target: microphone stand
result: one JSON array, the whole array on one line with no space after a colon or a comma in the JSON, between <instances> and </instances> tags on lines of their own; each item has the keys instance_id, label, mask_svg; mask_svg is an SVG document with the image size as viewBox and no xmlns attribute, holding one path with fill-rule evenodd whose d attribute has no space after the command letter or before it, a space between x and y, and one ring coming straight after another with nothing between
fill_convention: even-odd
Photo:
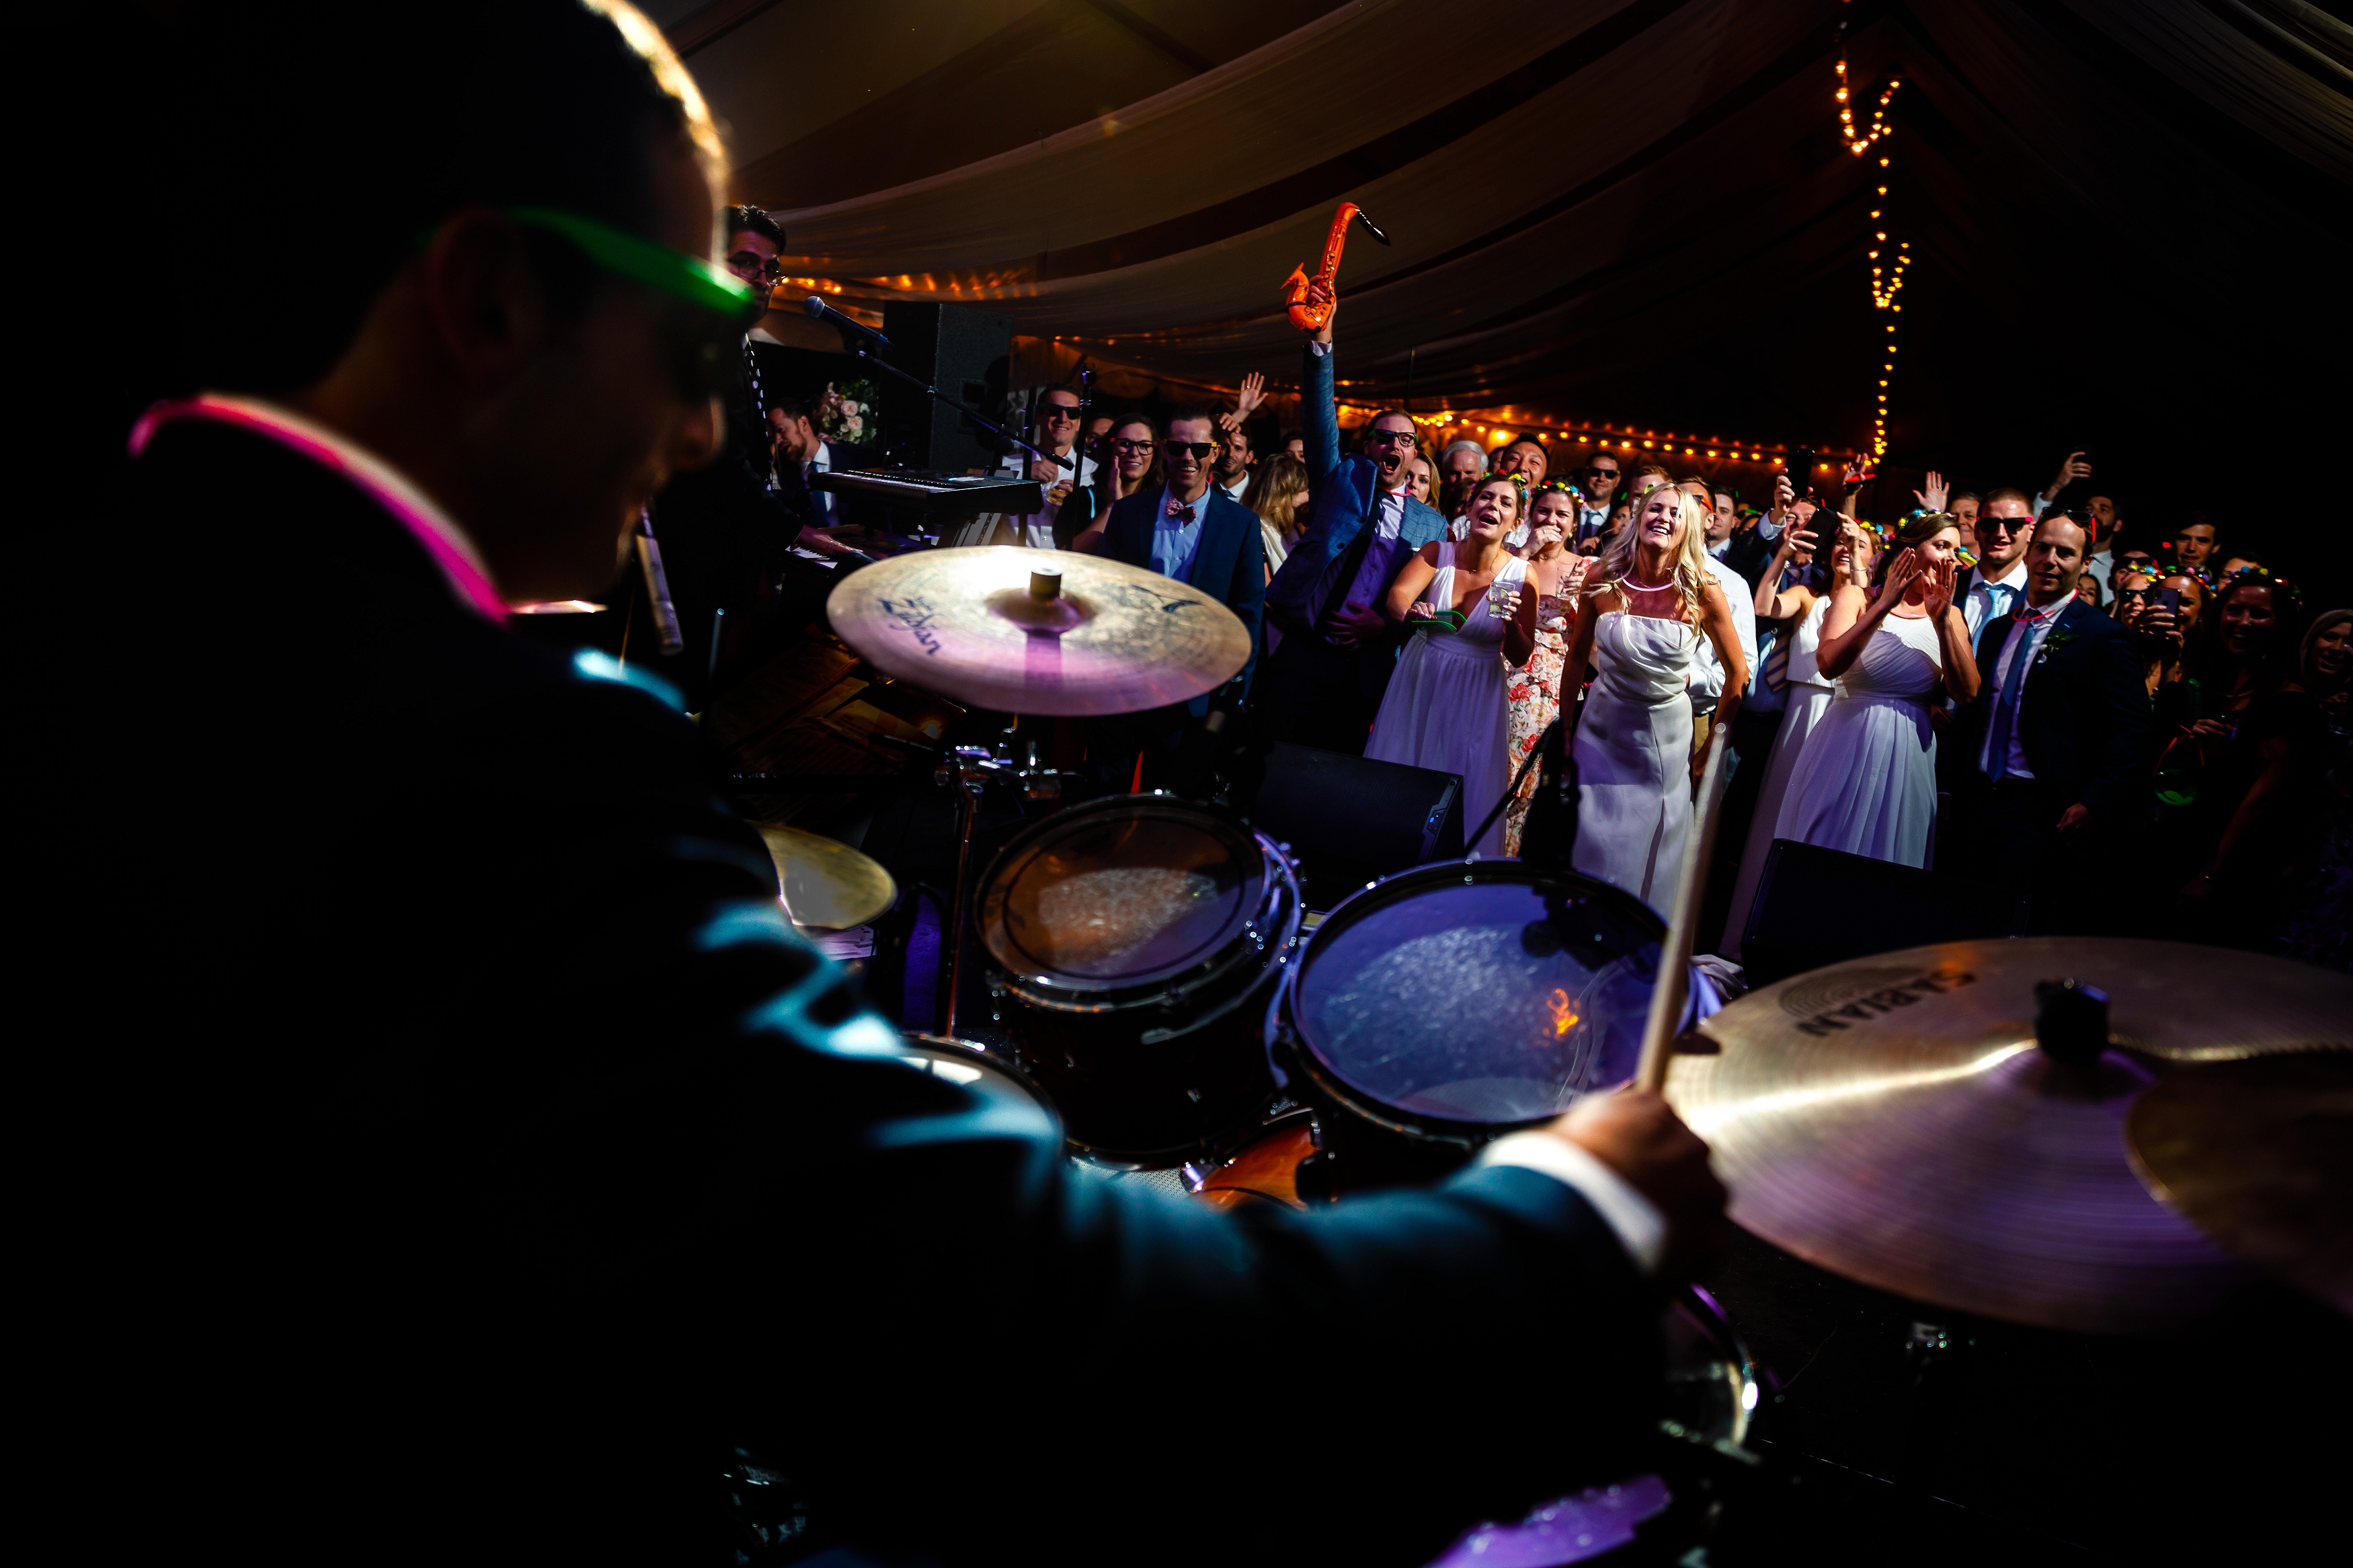
<instances>
[{"instance_id":1,"label":"microphone stand","mask_svg":"<svg viewBox=\"0 0 2353 1568\"><path fill-rule=\"evenodd\" d=\"M1075 456L1065 458L1043 450L1022 437L1012 434L1002 426L965 403L948 395L922 379L873 354L863 342L851 346L851 351L860 360L924 393L927 396L959 412L974 425L996 437L1001 442L1010 444L1058 466L1077 468L1078 459Z\"/></svg>"}]
</instances>

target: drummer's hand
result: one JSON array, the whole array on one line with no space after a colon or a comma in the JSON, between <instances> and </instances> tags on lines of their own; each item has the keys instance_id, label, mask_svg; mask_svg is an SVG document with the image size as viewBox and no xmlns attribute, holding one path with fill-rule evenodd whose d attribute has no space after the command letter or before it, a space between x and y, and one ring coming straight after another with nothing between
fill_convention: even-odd
<instances>
[{"instance_id":1,"label":"drummer's hand","mask_svg":"<svg viewBox=\"0 0 2353 1568\"><path fill-rule=\"evenodd\" d=\"M1546 1130L1603 1162L1647 1198L1667 1221L1667 1242L1657 1277L1662 1284L1680 1284L1720 1256L1727 1237L1726 1192L1709 1169L1707 1146L1683 1122L1660 1094L1630 1088L1587 1097Z\"/></svg>"}]
</instances>

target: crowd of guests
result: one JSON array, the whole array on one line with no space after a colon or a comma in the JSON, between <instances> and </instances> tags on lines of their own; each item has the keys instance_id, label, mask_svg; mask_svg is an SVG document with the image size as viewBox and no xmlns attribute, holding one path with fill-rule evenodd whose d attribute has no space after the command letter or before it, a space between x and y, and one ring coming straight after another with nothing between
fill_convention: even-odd
<instances>
[{"instance_id":1,"label":"crowd of guests","mask_svg":"<svg viewBox=\"0 0 2353 1568\"><path fill-rule=\"evenodd\" d=\"M1460 775L1474 852L1515 855L1537 779L1529 760L1555 719L1567 725L1581 792L1575 865L1662 908L1673 901L1710 735L1722 729L1735 780L1720 835L1717 947L1736 960L1771 844L1785 840L2009 884L2031 898L2035 930L2134 931L2346 959L2346 747L2353 611L2309 615L2295 588L2196 514L2167 537L2130 526L2076 452L2038 489L1958 490L1933 471L1893 525L1859 521L1858 500L1874 478L1853 468L1830 484L1783 472L1761 510L1724 483L1598 452L1564 475L1532 435L1422 451L1420 427L1403 411L1383 411L1342 449L1328 324L1304 346L1301 433L1261 454L1247 434L1266 384L1247 376L1232 408L1097 415L1084 434L1080 392L1054 384L1035 395L1036 440L1060 459L1008 459L1046 485L1039 513L978 518L954 542L1029 544L1103 553L1208 587L1252 628L1251 704L1267 736Z\"/></svg>"}]
</instances>

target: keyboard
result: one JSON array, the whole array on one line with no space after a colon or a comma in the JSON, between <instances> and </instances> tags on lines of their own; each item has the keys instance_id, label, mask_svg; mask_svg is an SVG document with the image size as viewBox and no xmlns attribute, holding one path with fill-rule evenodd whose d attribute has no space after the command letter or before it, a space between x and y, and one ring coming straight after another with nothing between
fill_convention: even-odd
<instances>
[{"instance_id":1,"label":"keyboard","mask_svg":"<svg viewBox=\"0 0 2353 1568\"><path fill-rule=\"evenodd\" d=\"M865 494L937 514L970 514L992 511L1020 515L1039 510L1044 505L1043 488L1037 480L996 475L970 476L905 468L866 470L840 469L817 474L811 481L815 489L839 493Z\"/></svg>"}]
</instances>

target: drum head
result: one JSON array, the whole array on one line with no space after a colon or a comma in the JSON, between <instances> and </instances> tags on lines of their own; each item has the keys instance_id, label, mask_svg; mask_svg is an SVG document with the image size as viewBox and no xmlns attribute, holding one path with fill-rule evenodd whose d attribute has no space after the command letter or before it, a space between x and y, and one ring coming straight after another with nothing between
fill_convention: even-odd
<instances>
[{"instance_id":1,"label":"drum head","mask_svg":"<svg viewBox=\"0 0 2353 1568\"><path fill-rule=\"evenodd\" d=\"M1468 862L1402 872L1344 903L1314 933L1292 983L1290 1015L1298 1037L1322 1068L1355 1094L1411 1118L1477 1124L1526 1123L1559 1113L1583 1093L1629 1079L1636 1068L1663 931L1656 915L1633 898L1589 878L1544 874L1513 862Z\"/></svg>"},{"instance_id":2,"label":"drum head","mask_svg":"<svg viewBox=\"0 0 2353 1568\"><path fill-rule=\"evenodd\" d=\"M993 960L1015 976L1075 990L1108 991L1163 981L1207 963L1240 937L1263 900L1267 874L1264 854L1251 833L1207 813L1146 797L1126 797L1055 816L1007 847L982 889L979 928Z\"/></svg>"}]
</instances>

